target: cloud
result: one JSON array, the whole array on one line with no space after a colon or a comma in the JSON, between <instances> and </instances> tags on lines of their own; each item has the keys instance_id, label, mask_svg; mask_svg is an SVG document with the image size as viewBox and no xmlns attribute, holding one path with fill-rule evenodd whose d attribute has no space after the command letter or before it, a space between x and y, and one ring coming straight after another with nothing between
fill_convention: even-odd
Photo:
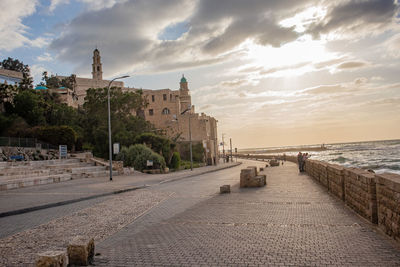
<instances>
[{"instance_id":1,"label":"cloud","mask_svg":"<svg viewBox=\"0 0 400 267\"><path fill-rule=\"evenodd\" d=\"M395 23L395 19L399 9L398 1L390 0L351 0L349 1L335 1L327 7L327 14L321 21L313 23L309 26L307 32L310 33L316 37L325 34L335 33L343 37L347 37L354 38L354 36L365 35L374 33L376 31L380 33L384 29L391 28Z\"/></svg>"},{"instance_id":2,"label":"cloud","mask_svg":"<svg viewBox=\"0 0 400 267\"><path fill-rule=\"evenodd\" d=\"M124 3L128 1L129 0L78 0L86 4L90 10L99 10L113 7L116 4L120 3ZM61 0L54 0L57 1L63 1Z\"/></svg>"},{"instance_id":3,"label":"cloud","mask_svg":"<svg viewBox=\"0 0 400 267\"><path fill-rule=\"evenodd\" d=\"M0 50L11 51L16 48L20 47L26 44L31 45L40 46L44 43L42 37L35 40L28 39L27 35L28 27L22 23L22 19L31 15L36 11L36 7L39 2L36 0L0 0L0 8L3 12L0 16Z\"/></svg>"},{"instance_id":4,"label":"cloud","mask_svg":"<svg viewBox=\"0 0 400 267\"><path fill-rule=\"evenodd\" d=\"M336 68L340 70L351 69L357 69L365 67L369 65L369 63L364 61L347 61L338 65Z\"/></svg>"},{"instance_id":5,"label":"cloud","mask_svg":"<svg viewBox=\"0 0 400 267\"><path fill-rule=\"evenodd\" d=\"M348 91L348 88L340 84L335 84L337 85L322 85L310 88L308 88L302 91L303 92L307 94L335 94Z\"/></svg>"},{"instance_id":6,"label":"cloud","mask_svg":"<svg viewBox=\"0 0 400 267\"><path fill-rule=\"evenodd\" d=\"M390 55L396 58L399 58L400 56L400 33L397 34L393 36L385 42L384 47L386 47L386 48Z\"/></svg>"},{"instance_id":7,"label":"cloud","mask_svg":"<svg viewBox=\"0 0 400 267\"><path fill-rule=\"evenodd\" d=\"M49 5L48 10L50 13L54 12L54 11L57 7L58 6L62 4L68 4L69 2L69 0L51 0L50 7Z\"/></svg>"},{"instance_id":8,"label":"cloud","mask_svg":"<svg viewBox=\"0 0 400 267\"><path fill-rule=\"evenodd\" d=\"M30 71L35 83L39 83L41 81L43 72L46 71L47 71L46 68L41 65L35 64L31 66L30 67Z\"/></svg>"},{"instance_id":9,"label":"cloud","mask_svg":"<svg viewBox=\"0 0 400 267\"><path fill-rule=\"evenodd\" d=\"M49 53L45 52L44 54L36 57L36 60L40 62L46 61L50 61L54 59L52 57Z\"/></svg>"},{"instance_id":10,"label":"cloud","mask_svg":"<svg viewBox=\"0 0 400 267\"><path fill-rule=\"evenodd\" d=\"M298 36L293 27L284 27L279 24L280 20L295 13L298 9L306 8L308 4L316 2L311 0L301 0L293 2L288 0L276 1L252 0L251 1L225 0L214 1L206 0L193 1L189 0L172 0L168 1L156 0L151 1L145 0L103 1L79 0L89 4L99 3L103 7L80 14L65 26L60 36L51 43L50 48L58 54L59 59L68 61L77 65L77 71L89 74L91 53L95 46L99 47L103 58L105 74L110 76L117 73L138 71L142 72L163 71L168 71L196 66L215 64L232 59L232 55L240 53L239 46L248 40L261 45L277 46L295 40ZM163 40L159 39L167 29L172 32L180 25L186 25L173 40Z\"/></svg>"}]
</instances>

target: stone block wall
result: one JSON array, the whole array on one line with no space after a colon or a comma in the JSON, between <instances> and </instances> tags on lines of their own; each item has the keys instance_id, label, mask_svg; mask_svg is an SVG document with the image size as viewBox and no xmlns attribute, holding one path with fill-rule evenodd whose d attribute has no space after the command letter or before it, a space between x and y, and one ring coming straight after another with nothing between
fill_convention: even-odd
<instances>
[{"instance_id":1,"label":"stone block wall","mask_svg":"<svg viewBox=\"0 0 400 267\"><path fill-rule=\"evenodd\" d=\"M377 193L378 215L378 220L379 228L383 230L386 234L390 236L399 242L400 242L400 175L388 173L381 174L377 175L376 176Z\"/></svg>"},{"instance_id":2,"label":"stone block wall","mask_svg":"<svg viewBox=\"0 0 400 267\"><path fill-rule=\"evenodd\" d=\"M355 168L346 168L344 172L345 172L345 203L354 210L362 216L368 219L373 223L377 223L377 204L376 187L375 174L370 172Z\"/></svg>"},{"instance_id":3,"label":"stone block wall","mask_svg":"<svg viewBox=\"0 0 400 267\"><path fill-rule=\"evenodd\" d=\"M345 184L344 171L344 167L337 165L332 164L328 164L327 167L327 175L328 179L329 191L331 191L333 195L337 196L340 199L345 200Z\"/></svg>"}]
</instances>

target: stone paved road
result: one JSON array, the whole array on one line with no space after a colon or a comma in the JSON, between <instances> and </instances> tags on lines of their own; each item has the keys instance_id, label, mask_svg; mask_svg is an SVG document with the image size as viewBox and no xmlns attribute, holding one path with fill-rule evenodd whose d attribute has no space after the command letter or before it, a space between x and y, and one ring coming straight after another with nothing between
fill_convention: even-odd
<instances>
[{"instance_id":1,"label":"stone paved road","mask_svg":"<svg viewBox=\"0 0 400 267\"><path fill-rule=\"evenodd\" d=\"M295 164L287 163L283 166L267 169L267 187L259 189L238 189L239 167L178 182L160 185L151 189L176 193L172 197L97 246L96 251L102 254L95 259L97 266L167 266L225 266L229 265L250 266L263 265L280 266L400 266L400 248L380 233L366 221L358 216L309 177L298 173ZM226 183L235 184L231 194L218 195L218 186ZM248 162L241 166L256 165L261 163Z\"/></svg>"},{"instance_id":2,"label":"stone paved road","mask_svg":"<svg viewBox=\"0 0 400 267\"><path fill-rule=\"evenodd\" d=\"M200 173L213 171L230 166L230 164L220 164L217 166L210 166L199 168L195 168L193 171L187 170L175 173L155 175L151 175L136 173L130 176L120 176L114 177L114 182L109 182L107 177L80 179L64 182L4 191L0 191L0 212L5 212L63 201L66 201L111 192L118 190L146 185L156 185L171 180L184 178L188 176ZM0 238L2 238L39 225L69 214L76 211L110 199L113 196L107 196L70 204L17 215L9 216L0 218Z\"/></svg>"}]
</instances>

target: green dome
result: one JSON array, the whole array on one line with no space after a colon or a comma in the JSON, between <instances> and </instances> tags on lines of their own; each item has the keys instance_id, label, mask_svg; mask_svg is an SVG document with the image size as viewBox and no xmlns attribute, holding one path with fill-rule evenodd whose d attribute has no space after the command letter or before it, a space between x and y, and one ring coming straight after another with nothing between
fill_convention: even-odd
<instances>
[{"instance_id":1,"label":"green dome","mask_svg":"<svg viewBox=\"0 0 400 267\"><path fill-rule=\"evenodd\" d=\"M44 90L49 89L45 86L38 86L34 89L37 90Z\"/></svg>"},{"instance_id":2,"label":"green dome","mask_svg":"<svg viewBox=\"0 0 400 267\"><path fill-rule=\"evenodd\" d=\"M183 74L182 77L180 81L182 83L187 83L187 81L185 77L184 76Z\"/></svg>"}]
</instances>

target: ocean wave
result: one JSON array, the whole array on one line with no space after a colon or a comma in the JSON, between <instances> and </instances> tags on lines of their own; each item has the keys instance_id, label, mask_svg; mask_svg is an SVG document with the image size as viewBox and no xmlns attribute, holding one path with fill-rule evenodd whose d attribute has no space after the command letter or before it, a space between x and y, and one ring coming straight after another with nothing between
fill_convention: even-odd
<instances>
[{"instance_id":1,"label":"ocean wave","mask_svg":"<svg viewBox=\"0 0 400 267\"><path fill-rule=\"evenodd\" d=\"M376 170L375 171L374 169L375 173L379 174L386 173L392 173L399 174L400 176L400 170L395 170L384 168Z\"/></svg>"},{"instance_id":2,"label":"ocean wave","mask_svg":"<svg viewBox=\"0 0 400 267\"><path fill-rule=\"evenodd\" d=\"M334 152L336 153L332 153L328 154L330 156L341 155L344 153L340 152Z\"/></svg>"},{"instance_id":3,"label":"ocean wave","mask_svg":"<svg viewBox=\"0 0 400 267\"><path fill-rule=\"evenodd\" d=\"M344 157L340 156L334 159L331 160L337 162L342 163L346 163L344 162L348 161L348 159Z\"/></svg>"}]
</instances>

